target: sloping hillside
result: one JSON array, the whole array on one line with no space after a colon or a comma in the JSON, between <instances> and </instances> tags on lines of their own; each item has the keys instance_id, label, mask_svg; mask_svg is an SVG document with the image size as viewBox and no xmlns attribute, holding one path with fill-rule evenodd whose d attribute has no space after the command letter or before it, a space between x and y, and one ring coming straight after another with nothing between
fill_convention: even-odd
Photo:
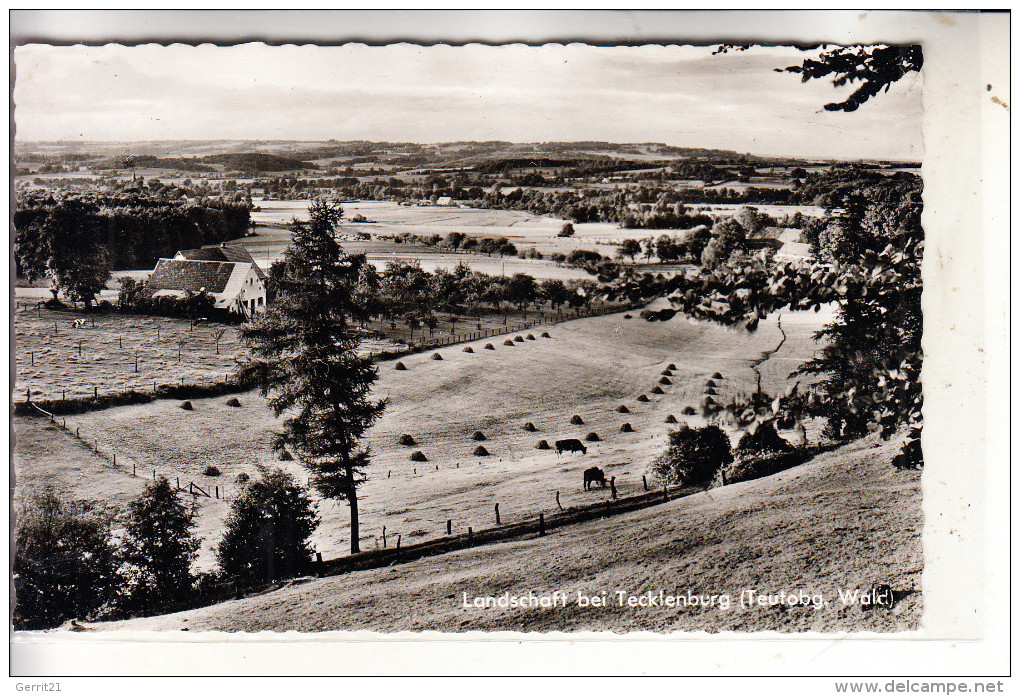
<instances>
[{"instance_id":1,"label":"sloping hillside","mask_svg":"<svg viewBox=\"0 0 1020 696\"><path fill-rule=\"evenodd\" d=\"M900 472L889 465L897 445L869 438L823 455L800 467L767 478L717 489L634 513L556 530L549 536L470 549L402 565L298 583L267 594L167 616L93 625L97 630L282 631L358 630L517 631L728 631L894 631L918 628L922 610L920 472ZM741 608L618 607L613 593L726 594L736 600L747 588L763 593L821 593L828 604L790 607L782 605ZM546 595L558 590L569 597L565 608L464 608L464 598L528 594ZM842 605L837 590L867 589L882 582L892 586L897 601L891 610ZM604 608L578 607L576 593L607 594L611 605Z\"/></svg>"}]
</instances>

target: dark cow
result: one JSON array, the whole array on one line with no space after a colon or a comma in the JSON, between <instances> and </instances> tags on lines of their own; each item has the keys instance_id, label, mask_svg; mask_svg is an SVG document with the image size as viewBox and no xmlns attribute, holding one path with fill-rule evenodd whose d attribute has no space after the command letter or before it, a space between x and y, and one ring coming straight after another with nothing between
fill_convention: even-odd
<instances>
[{"instance_id":1,"label":"dark cow","mask_svg":"<svg viewBox=\"0 0 1020 696\"><path fill-rule=\"evenodd\" d=\"M607 483L604 472L599 467L592 467L584 471L584 486L585 490L590 490L597 482L602 488L606 488Z\"/></svg>"},{"instance_id":2,"label":"dark cow","mask_svg":"<svg viewBox=\"0 0 1020 696\"><path fill-rule=\"evenodd\" d=\"M558 454L562 453L563 451L574 452L580 451L586 455L586 447L577 439L566 439L562 440L559 440L554 443Z\"/></svg>"}]
</instances>

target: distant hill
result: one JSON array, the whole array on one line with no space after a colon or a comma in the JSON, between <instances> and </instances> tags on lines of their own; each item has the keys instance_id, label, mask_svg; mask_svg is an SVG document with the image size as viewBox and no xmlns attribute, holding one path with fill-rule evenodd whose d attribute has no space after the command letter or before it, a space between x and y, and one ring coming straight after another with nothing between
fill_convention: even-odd
<instances>
[{"instance_id":1,"label":"distant hill","mask_svg":"<svg viewBox=\"0 0 1020 696\"><path fill-rule=\"evenodd\" d=\"M204 164L193 158L164 158L148 155L134 155L106 159L91 165L96 169L120 169L143 168L158 168L173 169L182 171L209 172L216 171L215 167Z\"/></svg>"},{"instance_id":2,"label":"distant hill","mask_svg":"<svg viewBox=\"0 0 1020 696\"><path fill-rule=\"evenodd\" d=\"M263 172L295 171L305 169L318 169L317 165L309 162L263 153L227 153L204 156L200 159L204 162L209 162L223 165L228 169L244 171Z\"/></svg>"}]
</instances>

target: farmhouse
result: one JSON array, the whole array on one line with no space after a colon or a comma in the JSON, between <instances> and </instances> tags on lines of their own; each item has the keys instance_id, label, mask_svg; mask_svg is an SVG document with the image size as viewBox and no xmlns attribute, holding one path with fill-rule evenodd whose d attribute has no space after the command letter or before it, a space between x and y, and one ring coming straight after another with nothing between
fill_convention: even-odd
<instances>
[{"instance_id":1,"label":"farmhouse","mask_svg":"<svg viewBox=\"0 0 1020 696\"><path fill-rule=\"evenodd\" d=\"M252 264L258 277L264 281L267 277L244 246L236 245L221 244L206 246L201 248L178 251L174 258L180 260L207 261L215 261L241 263L248 263Z\"/></svg>"},{"instance_id":2,"label":"farmhouse","mask_svg":"<svg viewBox=\"0 0 1020 696\"><path fill-rule=\"evenodd\" d=\"M196 260L185 258L161 258L147 282L148 287L154 291L154 296L169 295L183 297L188 293L207 292L215 298L215 307L250 316L266 309L266 290L265 275L253 261ZM179 256L188 252L179 252Z\"/></svg>"}]
</instances>

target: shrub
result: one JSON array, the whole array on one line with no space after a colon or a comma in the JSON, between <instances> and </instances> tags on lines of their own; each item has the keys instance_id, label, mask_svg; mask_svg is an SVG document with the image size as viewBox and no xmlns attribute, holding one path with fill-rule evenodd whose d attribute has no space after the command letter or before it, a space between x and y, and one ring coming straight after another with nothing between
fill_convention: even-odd
<instances>
[{"instance_id":1,"label":"shrub","mask_svg":"<svg viewBox=\"0 0 1020 696\"><path fill-rule=\"evenodd\" d=\"M740 453L782 452L793 451L793 446L778 434L772 421L759 424L753 431L749 430L744 433L738 442L737 449Z\"/></svg>"},{"instance_id":2,"label":"shrub","mask_svg":"<svg viewBox=\"0 0 1020 696\"><path fill-rule=\"evenodd\" d=\"M675 416L671 414L669 414L666 418L664 422L667 423L676 423L678 422ZM691 409L691 414L693 414L693 409Z\"/></svg>"},{"instance_id":3,"label":"shrub","mask_svg":"<svg viewBox=\"0 0 1020 696\"><path fill-rule=\"evenodd\" d=\"M537 430L536 426L531 422L527 422L524 426L524 430L530 432L536 432Z\"/></svg>"},{"instance_id":4,"label":"shrub","mask_svg":"<svg viewBox=\"0 0 1020 696\"><path fill-rule=\"evenodd\" d=\"M570 423L574 425L580 425L585 424L583 420L580 416L575 414L571 417Z\"/></svg>"},{"instance_id":5,"label":"shrub","mask_svg":"<svg viewBox=\"0 0 1020 696\"><path fill-rule=\"evenodd\" d=\"M85 618L98 609L109 597L114 584L116 566L114 548L111 544L110 518L92 501L64 499L48 490L23 502L16 518L13 582L17 601L12 617L14 627L21 630L35 630L55 627L72 618Z\"/></svg>"},{"instance_id":6,"label":"shrub","mask_svg":"<svg viewBox=\"0 0 1020 696\"><path fill-rule=\"evenodd\" d=\"M193 405L191 401L185 401L180 404L180 408L187 411L193 411L194 409Z\"/></svg>"},{"instance_id":7,"label":"shrub","mask_svg":"<svg viewBox=\"0 0 1020 696\"><path fill-rule=\"evenodd\" d=\"M479 441L484 441L488 438L480 431L475 431L472 436L472 440Z\"/></svg>"},{"instance_id":8,"label":"shrub","mask_svg":"<svg viewBox=\"0 0 1020 696\"><path fill-rule=\"evenodd\" d=\"M147 485L145 491L130 504L120 555L123 563L120 572L121 581L117 603L119 607L148 614L172 608L186 600L191 595L194 579L190 570L201 541L192 534L195 526L194 512L181 502L178 494L163 476ZM219 475L219 470L209 465L205 470L205 475Z\"/></svg>"},{"instance_id":9,"label":"shrub","mask_svg":"<svg viewBox=\"0 0 1020 696\"><path fill-rule=\"evenodd\" d=\"M403 362L397 362L395 366L395 370L405 370L407 369Z\"/></svg>"},{"instance_id":10,"label":"shrub","mask_svg":"<svg viewBox=\"0 0 1020 696\"><path fill-rule=\"evenodd\" d=\"M431 359L434 360L443 360L443 358L440 353L437 352L432 354Z\"/></svg>"},{"instance_id":11,"label":"shrub","mask_svg":"<svg viewBox=\"0 0 1020 696\"><path fill-rule=\"evenodd\" d=\"M547 441L543 439L537 444L536 448L540 450L546 450L550 449L550 445Z\"/></svg>"},{"instance_id":12,"label":"shrub","mask_svg":"<svg viewBox=\"0 0 1020 696\"><path fill-rule=\"evenodd\" d=\"M207 465L203 470L203 476L215 477L221 475L221 471L214 465Z\"/></svg>"},{"instance_id":13,"label":"shrub","mask_svg":"<svg viewBox=\"0 0 1020 696\"><path fill-rule=\"evenodd\" d=\"M472 353L474 352L472 347L470 346L466 346L463 350L463 352L468 353Z\"/></svg>"},{"instance_id":14,"label":"shrub","mask_svg":"<svg viewBox=\"0 0 1020 696\"><path fill-rule=\"evenodd\" d=\"M687 415L689 416L696 415L696 409L692 406L686 406L682 411L682 415ZM671 422L676 422L675 420Z\"/></svg>"},{"instance_id":15,"label":"shrub","mask_svg":"<svg viewBox=\"0 0 1020 696\"><path fill-rule=\"evenodd\" d=\"M727 484L737 483L771 475L802 464L810 458L811 452L806 449L799 448L784 452L748 452L738 453L736 459L721 470Z\"/></svg>"},{"instance_id":16,"label":"shrub","mask_svg":"<svg viewBox=\"0 0 1020 696\"><path fill-rule=\"evenodd\" d=\"M503 342L503 346L508 346L513 347L514 345L514 341L510 339L508 339Z\"/></svg>"},{"instance_id":17,"label":"shrub","mask_svg":"<svg viewBox=\"0 0 1020 696\"><path fill-rule=\"evenodd\" d=\"M630 423L625 423L620 427L620 432L633 432L633 429Z\"/></svg>"},{"instance_id":18,"label":"shrub","mask_svg":"<svg viewBox=\"0 0 1020 696\"><path fill-rule=\"evenodd\" d=\"M242 472L237 475L236 479L237 483L242 485L247 483L250 481L250 477L246 472Z\"/></svg>"},{"instance_id":19,"label":"shrub","mask_svg":"<svg viewBox=\"0 0 1020 696\"><path fill-rule=\"evenodd\" d=\"M669 445L666 451L652 462L652 470L660 479L666 482L683 485L697 485L711 481L722 467L734 461L728 436L717 426L711 425L699 428L692 428L684 424L678 429L669 433Z\"/></svg>"},{"instance_id":20,"label":"shrub","mask_svg":"<svg viewBox=\"0 0 1020 696\"><path fill-rule=\"evenodd\" d=\"M495 349L492 343L487 343L486 345L485 343L484 349L489 350L495 350Z\"/></svg>"},{"instance_id":21,"label":"shrub","mask_svg":"<svg viewBox=\"0 0 1020 696\"><path fill-rule=\"evenodd\" d=\"M406 433L401 435L398 441L399 444L405 446L412 446L416 444L416 442L410 434L406 434Z\"/></svg>"},{"instance_id":22,"label":"shrub","mask_svg":"<svg viewBox=\"0 0 1020 696\"><path fill-rule=\"evenodd\" d=\"M647 395L643 394L635 399L639 402L649 402L649 398Z\"/></svg>"},{"instance_id":23,"label":"shrub","mask_svg":"<svg viewBox=\"0 0 1020 696\"><path fill-rule=\"evenodd\" d=\"M489 456L489 452L487 450L484 446L479 445L475 449L473 453L476 456Z\"/></svg>"},{"instance_id":24,"label":"shrub","mask_svg":"<svg viewBox=\"0 0 1020 696\"><path fill-rule=\"evenodd\" d=\"M291 577L305 571L313 555L307 541L320 522L313 503L304 489L300 488L291 476L278 469L273 469L254 482L244 487L232 503L222 539L216 547L216 555L224 574L246 584L251 584Z\"/></svg>"},{"instance_id":25,"label":"shrub","mask_svg":"<svg viewBox=\"0 0 1020 696\"><path fill-rule=\"evenodd\" d=\"M546 338L551 338L550 334L547 332L543 332L541 335L541 337Z\"/></svg>"},{"instance_id":26,"label":"shrub","mask_svg":"<svg viewBox=\"0 0 1020 696\"><path fill-rule=\"evenodd\" d=\"M594 432L590 432L585 438L586 441L592 442L596 442L600 441L598 434Z\"/></svg>"},{"instance_id":27,"label":"shrub","mask_svg":"<svg viewBox=\"0 0 1020 696\"><path fill-rule=\"evenodd\" d=\"M671 385L672 383L670 379L666 376L662 376L659 381L659 384L664 385Z\"/></svg>"},{"instance_id":28,"label":"shrub","mask_svg":"<svg viewBox=\"0 0 1020 696\"><path fill-rule=\"evenodd\" d=\"M616 408L616 412L623 413L628 413L630 412L629 408L625 405L621 405Z\"/></svg>"},{"instance_id":29,"label":"shrub","mask_svg":"<svg viewBox=\"0 0 1020 696\"><path fill-rule=\"evenodd\" d=\"M416 462L424 462L428 461L427 457L420 451L416 451L410 455L410 460Z\"/></svg>"},{"instance_id":30,"label":"shrub","mask_svg":"<svg viewBox=\"0 0 1020 696\"><path fill-rule=\"evenodd\" d=\"M232 397L225 402L228 407L241 407L240 401L236 397Z\"/></svg>"},{"instance_id":31,"label":"shrub","mask_svg":"<svg viewBox=\"0 0 1020 696\"><path fill-rule=\"evenodd\" d=\"M279 458L280 461L291 461L294 459L292 454L287 450L285 449L280 451Z\"/></svg>"},{"instance_id":32,"label":"shrub","mask_svg":"<svg viewBox=\"0 0 1020 696\"><path fill-rule=\"evenodd\" d=\"M527 340L532 340L532 341L536 340L535 336L533 334L529 334L526 336Z\"/></svg>"},{"instance_id":33,"label":"shrub","mask_svg":"<svg viewBox=\"0 0 1020 696\"><path fill-rule=\"evenodd\" d=\"M562 226L560 230L557 234L557 237L569 237L573 236L575 231L572 223L568 222Z\"/></svg>"}]
</instances>

